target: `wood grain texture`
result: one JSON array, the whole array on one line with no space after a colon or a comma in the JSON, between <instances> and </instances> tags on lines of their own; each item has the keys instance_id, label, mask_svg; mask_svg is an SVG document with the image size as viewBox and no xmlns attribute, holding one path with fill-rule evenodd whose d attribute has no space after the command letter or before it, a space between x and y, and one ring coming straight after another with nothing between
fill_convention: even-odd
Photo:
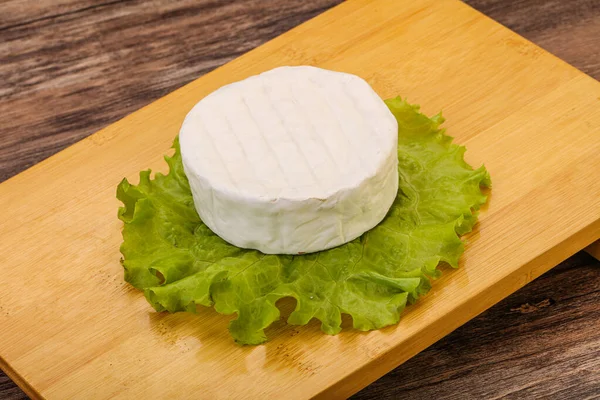
<instances>
[{"instance_id":1,"label":"wood grain texture","mask_svg":"<svg viewBox=\"0 0 600 400\"><path fill-rule=\"evenodd\" d=\"M9 378L4 373L0 372L0 399L5 400L25 400L30 398Z\"/></svg>"},{"instance_id":2,"label":"wood grain texture","mask_svg":"<svg viewBox=\"0 0 600 400\"><path fill-rule=\"evenodd\" d=\"M450 400L477 399L589 399L600 397L600 331L597 324L600 319L600 263L585 253L580 252L440 341L357 394L352 400L408 398L415 400L446 399Z\"/></svg>"},{"instance_id":3,"label":"wood grain texture","mask_svg":"<svg viewBox=\"0 0 600 400\"><path fill-rule=\"evenodd\" d=\"M0 131L0 146L5 146L5 138L17 138L0 150L0 156L10 155L1 160L0 170L4 177L12 175L28 165L63 147L72 141L88 134L111 121L201 74L203 70L181 73L180 69L185 69L185 59L178 64L174 61L181 55L171 49L179 49L187 31L182 29L173 34L173 27L184 23L185 17L159 22L151 17L132 34L140 34L148 25L163 35L160 44L149 49L138 45L133 40L123 49L120 36L112 36L111 43L120 51L127 54L127 61L137 61L134 65L146 67L143 74L132 74L126 63L110 66L120 61L117 57L96 61L112 54L104 51L104 43L81 57L69 56L69 48L72 54L85 53L86 46L96 43L93 38L98 35L94 31L103 27L95 21L106 21L101 13L111 12L118 16L131 15L118 10L123 4L111 4L99 5L99 2L83 8L69 8L66 15L61 17L51 13L52 7L40 8L39 14L30 19L31 24L0 19L0 26L9 27L0 32L3 39L8 31L21 30L21 34L10 41L0 43L0 55L2 61L9 60L14 70L2 69L7 63L0 64L0 72L9 77L16 76L15 80L3 79L4 83L0 90L13 90L6 96L2 96L0 103L6 107L0 113L3 123L0 130L7 126L13 128ZM484 1L472 3L507 25L511 25L529 37L571 62L576 63L578 57L585 59L586 53L576 51L579 47L587 50L587 61L577 66L592 75L598 76L597 52L593 39L598 25L596 2L588 1L571 2L568 10L561 7L560 2L549 2L542 8L544 13L540 15L535 2L501 2ZM238 45L244 46L246 38L239 35L218 36L228 30L236 29L236 23L219 30L219 18L228 19L227 14L214 13L213 29L202 32L212 38L215 34L220 47L224 41L240 41ZM29 57L9 58L23 49L21 42L31 41L32 32L46 34L49 26L63 34L37 37L43 43L27 53ZM282 27L282 23L270 21L266 23L276 25L274 30L263 28L255 44L265 39L264 35L276 35ZM22 91L29 93L29 101L40 94L42 101L28 103L27 99L7 105L17 99ZM114 21L113 29L120 30L121 24L130 25L137 20L137 16ZM87 36L93 39L78 41L78 34L68 35L73 29L77 30L79 25L81 32L92 31ZM31 113L19 113L14 110L43 110L35 117L40 119L31 124ZM296 10L289 10L290 15L296 15L295 23L308 15L295 13L304 6L297 6ZM45 52L47 46L56 42L67 45ZM90 93L85 93L91 82L103 82ZM188 67L194 69L205 60L201 58L193 61ZM54 130L46 130L51 124L53 113L57 113ZM562 39L557 39L551 33L557 29L562 29ZM30 69L34 72L24 78L17 78ZM21 142L19 138L33 134L29 141ZM550 383L540 380L536 387L544 387ZM113 119L103 120L105 109ZM129 87L129 92L122 93L121 84ZM564 15L546 11L558 8ZM36 57L47 57L30 66ZM206 54L207 58L218 52L218 48ZM83 3L63 2L68 7ZM471 371L469 379L478 376L476 371ZM214 8L231 6L230 4L220 5L214 3ZM62 23L71 25L60 31ZM573 19L567 16L576 9ZM227 47L227 51L235 51L236 47ZM191 53L197 52L199 48L191 48ZM511 13L511 7L521 11ZM574 29L579 34L569 36ZM161 55L155 58L152 52L157 52ZM121 97L110 97L119 92ZM571 379L572 375L564 375L566 379ZM62 104L56 102L64 97ZM520 29L533 25L531 29ZM561 373L553 369L552 374ZM71 66L72 70L62 72ZM152 35L145 37L155 40ZM49 21L53 22L49 25L43 25ZM30 161L22 161L31 156ZM251 25L250 30L258 29ZM539 18L530 17L539 14ZM581 20L582 25L576 29ZM237 54L232 52L230 58ZM64 64L65 59L71 60ZM217 62L206 69L212 68ZM31 28L23 29L27 25Z\"/></svg>"},{"instance_id":4,"label":"wood grain texture","mask_svg":"<svg viewBox=\"0 0 600 400\"><path fill-rule=\"evenodd\" d=\"M0 31L6 31L30 25L34 23L46 20L52 20L58 17L65 17L69 15L81 13L82 11L100 7L107 5L121 3L121 1L109 0L67 0L47 1L25 0L4 0L1 5L2 12L0 16Z\"/></svg>"},{"instance_id":5,"label":"wood grain texture","mask_svg":"<svg viewBox=\"0 0 600 400\"><path fill-rule=\"evenodd\" d=\"M234 58L338 3L332 0L305 1L179 1L77 2L66 0L56 2L10 1L0 22L0 86L0 182L9 177ZM30 8L34 15L25 17Z\"/></svg>"},{"instance_id":6,"label":"wood grain texture","mask_svg":"<svg viewBox=\"0 0 600 400\"><path fill-rule=\"evenodd\" d=\"M596 0L578 0L574 1L552 0L511 0L507 1L491 0L466 0L467 3L564 60L586 73L598 79L600 78L600 48L597 44L600 39L600 2Z\"/></svg>"}]
</instances>

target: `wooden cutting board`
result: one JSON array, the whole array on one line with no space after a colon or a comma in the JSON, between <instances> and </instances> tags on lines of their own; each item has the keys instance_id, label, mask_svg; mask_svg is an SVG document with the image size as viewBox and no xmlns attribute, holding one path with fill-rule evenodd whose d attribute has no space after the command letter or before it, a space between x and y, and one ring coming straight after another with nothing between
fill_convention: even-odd
<instances>
[{"instance_id":1,"label":"wooden cutting board","mask_svg":"<svg viewBox=\"0 0 600 400\"><path fill-rule=\"evenodd\" d=\"M600 87L599 83L456 0L350 0L146 107L0 185L0 365L31 397L55 399L162 398L341 398L355 392L563 260L600 237ZM363 76L383 98L404 95L430 115L443 109L449 134L468 147L467 160L475 166L485 162L493 178L494 191L476 229L468 238L468 245L459 270L446 272L426 297L408 309L399 325L366 334L347 329L337 336L323 335L315 322L305 327L290 327L282 321L268 330L269 343L255 347L235 346L227 331L228 318L206 308L198 314L155 314L139 292L123 282L119 250L121 224L116 217L115 187L124 175L135 182L138 171L149 167L165 171L162 155L167 152L187 111L202 97L222 85L280 65L310 64Z\"/></svg>"}]
</instances>

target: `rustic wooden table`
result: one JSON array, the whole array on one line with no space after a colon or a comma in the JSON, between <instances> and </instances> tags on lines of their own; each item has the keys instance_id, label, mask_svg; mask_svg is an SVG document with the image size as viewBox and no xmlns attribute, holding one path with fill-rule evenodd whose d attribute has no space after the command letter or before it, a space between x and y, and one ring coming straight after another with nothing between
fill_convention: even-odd
<instances>
[{"instance_id":1,"label":"rustic wooden table","mask_svg":"<svg viewBox=\"0 0 600 400\"><path fill-rule=\"evenodd\" d=\"M73 143L279 34L337 4L339 0L249 0L239 1L185 0L174 2L166 0L138 1L100 0L4 0L0 5L0 182ZM585 253L579 253L355 395L356 399L406 398L417 399L523 398L600 399L600 263ZM600 0L467 0L471 5L594 77L600 77ZM26 395L0 371L0 399L26 399Z\"/></svg>"}]
</instances>

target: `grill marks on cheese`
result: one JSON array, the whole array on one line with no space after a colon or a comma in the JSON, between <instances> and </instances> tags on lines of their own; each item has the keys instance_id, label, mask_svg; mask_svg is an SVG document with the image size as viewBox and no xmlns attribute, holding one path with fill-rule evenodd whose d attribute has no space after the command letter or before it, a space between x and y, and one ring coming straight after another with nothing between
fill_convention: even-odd
<instances>
[{"instance_id":1,"label":"grill marks on cheese","mask_svg":"<svg viewBox=\"0 0 600 400\"><path fill-rule=\"evenodd\" d=\"M355 238L378 223L389 209L397 192L397 123L383 102L364 80L352 75L310 67L281 67L221 88L200 101L186 117L180 133L180 142L185 171L190 181L196 207L201 218L213 231L232 244L242 247L255 248L267 253L286 253L311 252L333 247Z\"/></svg>"}]
</instances>

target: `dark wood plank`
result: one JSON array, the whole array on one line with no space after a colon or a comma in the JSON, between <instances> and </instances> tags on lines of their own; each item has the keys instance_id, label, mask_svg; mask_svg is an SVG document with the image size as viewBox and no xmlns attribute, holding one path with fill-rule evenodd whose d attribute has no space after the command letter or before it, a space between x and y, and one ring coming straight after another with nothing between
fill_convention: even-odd
<instances>
[{"instance_id":1,"label":"dark wood plank","mask_svg":"<svg viewBox=\"0 0 600 400\"><path fill-rule=\"evenodd\" d=\"M285 1L276 0L212 1L185 0L174 2L157 0L150 2L140 0L83 7L50 17L25 19L28 23L12 25L0 32L0 182L54 153L149 103L336 4L340 0L321 0L306 2L301 0ZM40 3L52 4L47 0Z\"/></svg>"},{"instance_id":2,"label":"dark wood plank","mask_svg":"<svg viewBox=\"0 0 600 400\"><path fill-rule=\"evenodd\" d=\"M518 33L596 79L600 79L600 12L600 1L594 0L465 0L466 3Z\"/></svg>"},{"instance_id":3,"label":"dark wood plank","mask_svg":"<svg viewBox=\"0 0 600 400\"><path fill-rule=\"evenodd\" d=\"M25 400L29 399L21 390L18 386L17 386L0 370L0 399L7 400Z\"/></svg>"},{"instance_id":4,"label":"dark wood plank","mask_svg":"<svg viewBox=\"0 0 600 400\"><path fill-rule=\"evenodd\" d=\"M413 400L450 399L532 399L583 399L600 397L600 294L600 263L585 252L581 252L463 326L354 396L354 400L407 398Z\"/></svg>"},{"instance_id":5,"label":"dark wood plank","mask_svg":"<svg viewBox=\"0 0 600 400\"><path fill-rule=\"evenodd\" d=\"M49 1L27 0L5 0L1 2L0 25L0 31L7 30L19 25L24 26L40 20L53 18L57 16L63 16L72 13L77 13L84 9L96 7L100 7L107 4L119 2L118 0L57 0Z\"/></svg>"},{"instance_id":6,"label":"dark wood plank","mask_svg":"<svg viewBox=\"0 0 600 400\"><path fill-rule=\"evenodd\" d=\"M67 146L336 4L341 0L241 0L124 1L110 0L8 0L0 3L0 182ZM581 252L359 393L356 398L528 398L600 398L600 338L598 334L600 265ZM467 0L471 5L596 78L600 78L600 3L596 0ZM4 374L0 373L0 399L14 400L27 398Z\"/></svg>"}]
</instances>

